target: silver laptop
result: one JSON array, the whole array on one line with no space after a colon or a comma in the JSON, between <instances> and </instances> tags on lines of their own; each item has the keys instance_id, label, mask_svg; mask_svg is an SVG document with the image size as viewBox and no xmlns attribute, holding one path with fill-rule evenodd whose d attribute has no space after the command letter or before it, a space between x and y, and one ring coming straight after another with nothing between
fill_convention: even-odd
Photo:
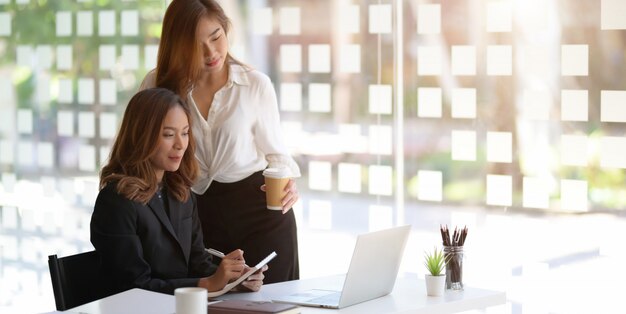
<instances>
[{"instance_id":1,"label":"silver laptop","mask_svg":"<svg viewBox=\"0 0 626 314\"><path fill-rule=\"evenodd\" d=\"M364 234L358 236L348 271L341 291L321 290L316 289L296 292L292 294L273 299L274 302L290 303L307 306L338 309L387 295L392 291L395 283L403 254L411 226L407 225Z\"/></svg>"}]
</instances>

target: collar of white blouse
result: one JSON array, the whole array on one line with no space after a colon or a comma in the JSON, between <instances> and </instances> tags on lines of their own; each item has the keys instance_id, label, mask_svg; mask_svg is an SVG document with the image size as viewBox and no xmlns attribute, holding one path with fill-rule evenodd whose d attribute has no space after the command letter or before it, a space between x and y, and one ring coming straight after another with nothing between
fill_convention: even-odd
<instances>
[{"instance_id":1,"label":"collar of white blouse","mask_svg":"<svg viewBox=\"0 0 626 314\"><path fill-rule=\"evenodd\" d=\"M241 66L236 64L231 64L230 66L228 79L225 85L216 92L215 96L224 91L233 87L234 84L238 85L245 86L249 85L249 79L247 73L250 70L247 70ZM213 124L212 117L216 116L212 113L218 109L215 103L211 105L211 109L210 109L206 120L201 114L193 97L193 86L188 94L188 98L193 106L193 110L196 117L198 121L202 121L201 125L202 125L204 130Z\"/></svg>"}]
</instances>

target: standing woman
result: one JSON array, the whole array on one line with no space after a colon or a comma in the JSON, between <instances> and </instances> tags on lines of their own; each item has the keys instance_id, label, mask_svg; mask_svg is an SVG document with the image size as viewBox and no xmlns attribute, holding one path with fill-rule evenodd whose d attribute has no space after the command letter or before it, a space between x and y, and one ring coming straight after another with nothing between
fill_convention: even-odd
<instances>
[{"instance_id":1,"label":"standing woman","mask_svg":"<svg viewBox=\"0 0 626 314\"><path fill-rule=\"evenodd\" d=\"M265 283L280 282L299 278L299 268L296 221L291 207L299 199L295 181L291 180L285 189L287 193L282 202L282 211L267 210L265 194L261 188L264 183L262 172L267 167L283 167L291 170L292 177L300 177L299 167L289 154L282 139L276 95L270 80L265 74L249 68L236 60L229 54L228 32L230 27L230 21L216 0L173 0L165 13L156 69L147 75L140 89L157 86L173 90L191 105L193 126L196 142L196 158L199 162L199 176L191 190L197 194L199 213L206 246L226 252L239 248L243 249L249 262L256 263L274 250L278 254L265 274Z\"/></svg>"}]
</instances>

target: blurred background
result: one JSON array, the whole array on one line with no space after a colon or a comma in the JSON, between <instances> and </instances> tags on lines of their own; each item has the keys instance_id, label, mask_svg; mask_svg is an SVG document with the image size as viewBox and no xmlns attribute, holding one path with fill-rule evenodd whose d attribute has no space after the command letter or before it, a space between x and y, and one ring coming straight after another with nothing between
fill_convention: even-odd
<instances>
[{"instance_id":1,"label":"blurred background","mask_svg":"<svg viewBox=\"0 0 626 314\"><path fill-rule=\"evenodd\" d=\"M424 277L423 252L441 244L439 225L469 227L463 279L468 286L507 291L508 304L474 312L499 313L619 313L626 259L626 184L626 0L315 0L221 0L234 25L229 37L233 56L270 76L277 94L285 139L304 175L297 181L302 198L294 207L299 227L302 278L346 272L357 234L403 224L414 226L401 269L410 276ZM0 313L32 313L55 309L46 256L64 256L94 249L89 242L89 222L98 188L98 171L105 162L126 105L147 72L155 67L163 14L170 1L142 0L0 0Z\"/></svg>"}]
</instances>

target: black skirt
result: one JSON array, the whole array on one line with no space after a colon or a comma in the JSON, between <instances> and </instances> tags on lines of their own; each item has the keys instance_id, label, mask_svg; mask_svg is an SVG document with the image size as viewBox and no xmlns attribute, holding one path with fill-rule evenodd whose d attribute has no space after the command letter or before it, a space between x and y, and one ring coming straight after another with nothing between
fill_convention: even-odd
<instances>
[{"instance_id":1,"label":"black skirt","mask_svg":"<svg viewBox=\"0 0 626 314\"><path fill-rule=\"evenodd\" d=\"M292 210L283 215L281 210L271 210L267 209L265 194L259 187L265 182L261 170L240 181L232 183L222 183L213 181L207 191L202 195L197 195L198 211L202 226L205 246L219 250L226 254L236 249L242 249L247 265L254 265L275 250L277 255L269 264L269 269L265 273L265 284L299 279L299 267L296 220Z\"/></svg>"}]
</instances>

